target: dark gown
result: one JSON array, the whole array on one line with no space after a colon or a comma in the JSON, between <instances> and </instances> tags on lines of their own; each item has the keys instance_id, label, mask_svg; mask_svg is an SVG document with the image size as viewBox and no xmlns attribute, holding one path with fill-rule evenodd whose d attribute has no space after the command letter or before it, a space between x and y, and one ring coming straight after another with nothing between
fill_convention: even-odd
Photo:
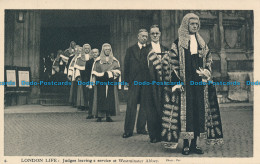
<instances>
[{"instance_id":1,"label":"dark gown","mask_svg":"<svg viewBox=\"0 0 260 164\"><path fill-rule=\"evenodd\" d=\"M190 85L190 82L201 82L202 78L196 73L196 70L199 70L199 67L203 67L203 59L199 57L199 54L193 54L192 56L189 49L185 49L185 67L186 85L185 83L186 89L186 130L189 132L194 132L194 136L199 136L200 134L205 132L205 116L204 95L204 86L202 85Z\"/></svg>"},{"instance_id":2,"label":"dark gown","mask_svg":"<svg viewBox=\"0 0 260 164\"><path fill-rule=\"evenodd\" d=\"M118 85L101 85L102 82L107 82L105 83L112 82L116 82L120 81L118 76L115 80L114 77L109 78L108 73L108 71L117 70L119 71L120 66L118 61L114 58L114 59L112 63L101 63L101 62L100 58L97 58L93 65L93 71L95 71L99 73L104 73L104 75L100 77L93 75L92 76L96 79L93 81L99 82L99 84L94 86L94 90L93 109L93 115L97 117L114 116L118 113L119 113L119 107L118 88L117 90Z\"/></svg>"},{"instance_id":3,"label":"dark gown","mask_svg":"<svg viewBox=\"0 0 260 164\"><path fill-rule=\"evenodd\" d=\"M142 86L144 91L143 96L144 105L143 106L146 113L147 121L147 126L149 134L151 141L153 140L160 141L161 139L162 119L162 103L161 99L163 88L163 86L155 85L144 85ZM154 61L149 59L149 53L152 49L152 47L150 43L142 52L141 57L143 62L144 62L143 66L144 76L144 81L152 83L154 81L161 82L163 81L162 76L162 72L158 74L157 66L158 62L160 66L161 62L159 61L154 63ZM164 52L168 50L167 48L161 45L161 51ZM157 56L156 53L155 56Z\"/></svg>"},{"instance_id":4,"label":"dark gown","mask_svg":"<svg viewBox=\"0 0 260 164\"><path fill-rule=\"evenodd\" d=\"M203 81L201 77L197 75L196 70L200 67L207 69L211 72L210 64L206 64L209 60L210 56L210 52L208 50L203 52L201 47L198 47L199 54L195 54L191 55L189 48L187 49L183 48L184 55L182 58L180 55L181 50L179 50L178 44L178 40L176 40L172 49L172 53L175 54L176 58L178 62L177 65L173 64L175 68L176 74L181 81L184 82L184 91L180 94L176 91L172 93L175 97L176 103L170 108L164 108L163 113L163 124L162 137L163 143L166 148L175 149L178 143L178 139L194 139L194 137L199 136L207 139L207 143L212 144L223 144L223 136L221 120L218 102L216 92L215 86L208 83L205 85L190 85L190 81L199 82ZM184 73L180 73L182 69ZM176 120L173 121L173 116ZM176 112L176 114L172 113Z\"/></svg>"},{"instance_id":5,"label":"dark gown","mask_svg":"<svg viewBox=\"0 0 260 164\"><path fill-rule=\"evenodd\" d=\"M83 85L78 85L77 88L77 106L80 107L84 107L90 109L89 112L90 115L92 112L93 98L93 94L91 94L89 88L87 86ZM91 72L93 63L94 63L94 59L93 58L84 62L85 68L84 70L80 70L80 78L82 82L86 82L86 83L90 81Z\"/></svg>"},{"instance_id":6,"label":"dark gown","mask_svg":"<svg viewBox=\"0 0 260 164\"><path fill-rule=\"evenodd\" d=\"M72 106L76 107L77 99L77 83L73 78L71 82L70 91L69 102L70 102ZM71 64L73 65L72 69L73 68L73 70L70 71L73 71L73 75L74 74L74 68L75 60L72 59L76 56L73 55L69 57L68 66L68 74L69 72L69 65ZM71 63L72 62L74 63Z\"/></svg>"}]
</instances>

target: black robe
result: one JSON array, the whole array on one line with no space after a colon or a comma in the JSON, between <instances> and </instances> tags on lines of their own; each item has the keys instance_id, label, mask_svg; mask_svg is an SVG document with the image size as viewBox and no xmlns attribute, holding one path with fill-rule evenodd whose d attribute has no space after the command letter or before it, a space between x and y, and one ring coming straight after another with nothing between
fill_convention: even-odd
<instances>
[{"instance_id":1,"label":"black robe","mask_svg":"<svg viewBox=\"0 0 260 164\"><path fill-rule=\"evenodd\" d=\"M118 89L119 85L114 85L122 80L120 80L121 73L120 70L120 65L118 60L117 59L113 57L113 62L111 63L102 63L100 57L98 57L94 62L92 69L92 77L91 82L97 83L94 86L93 108L92 111L94 116L99 117L103 117L114 116L119 113L119 106ZM120 75L119 77L112 76L114 77L109 77L108 72L112 72L110 71L119 71ZM104 73L104 75L100 76L93 75L93 71L100 73ZM110 83L110 85L107 84Z\"/></svg>"},{"instance_id":2,"label":"black robe","mask_svg":"<svg viewBox=\"0 0 260 164\"><path fill-rule=\"evenodd\" d=\"M191 85L191 81L197 82L201 82L202 78L197 75L196 71L201 67L210 71L211 73L211 55L206 45L203 49L198 43L198 54L191 55L189 47L188 49L179 46L178 39L173 43L171 51L175 55L178 62L177 65L172 64L176 68L175 70L177 77L183 82L184 86L184 91L179 94L176 91L172 93L175 98L175 102L178 98L179 103L172 104L171 108L165 108L163 112L163 129L162 131L163 143L166 148L176 149L178 143L178 139L192 139L196 136L199 136L203 138L207 138L207 143L214 144L223 144L223 137L221 120L220 115L219 106L217 100L216 90L214 86L208 83L203 83L206 85Z\"/></svg>"},{"instance_id":3,"label":"black robe","mask_svg":"<svg viewBox=\"0 0 260 164\"><path fill-rule=\"evenodd\" d=\"M144 108L146 113L147 121L147 125L149 133L149 136L151 140L156 139L157 141L161 140L161 125L162 119L161 121L162 113L161 105L162 86L156 85L143 85L144 90L144 94L147 96L144 99ZM155 67L154 68L153 62L149 61L149 57L148 55L151 50L152 50L152 46L153 45L149 44L142 53L143 68L144 74L144 81L151 83L155 81L159 82L163 80L159 77ZM168 50L167 48L160 44L161 48L161 52L164 52Z\"/></svg>"},{"instance_id":4,"label":"black robe","mask_svg":"<svg viewBox=\"0 0 260 164\"><path fill-rule=\"evenodd\" d=\"M77 106L80 107L87 107L87 108L92 105L91 101L94 99L90 97L88 86L79 84L83 82L85 82L86 83L90 81L91 72L92 70L92 66L94 62L94 59L92 58L86 60L85 58L82 58L82 56L79 56L76 61L75 64L75 69L80 73L76 73L76 82L78 83L77 88ZM86 54L82 54L80 55L84 55Z\"/></svg>"},{"instance_id":5,"label":"black robe","mask_svg":"<svg viewBox=\"0 0 260 164\"><path fill-rule=\"evenodd\" d=\"M85 70L81 70L80 73L82 82L90 82L91 73L93 64L94 62L94 58L89 59L91 60L86 61L85 68ZM88 86L81 86L83 87L83 91L85 103L85 107L88 107L89 108L89 112L90 116L92 114L93 98L93 93L91 89L90 91Z\"/></svg>"}]
</instances>

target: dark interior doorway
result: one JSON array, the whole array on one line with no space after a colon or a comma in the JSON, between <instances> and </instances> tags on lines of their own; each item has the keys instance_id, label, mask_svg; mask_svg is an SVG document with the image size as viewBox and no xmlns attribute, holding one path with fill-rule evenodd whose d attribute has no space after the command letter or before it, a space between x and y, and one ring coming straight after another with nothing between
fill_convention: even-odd
<instances>
[{"instance_id":1,"label":"dark interior doorway","mask_svg":"<svg viewBox=\"0 0 260 164\"><path fill-rule=\"evenodd\" d=\"M110 29L109 26L89 26L85 27L54 27L42 28L41 33L41 53L43 57L48 55L52 52L56 54L59 49L64 50L68 48L71 41L76 41L77 45L81 46L86 43L90 44L92 48L96 48L101 49L103 43L109 42L110 36L110 32L109 34Z\"/></svg>"},{"instance_id":2,"label":"dark interior doorway","mask_svg":"<svg viewBox=\"0 0 260 164\"><path fill-rule=\"evenodd\" d=\"M82 46L87 43L91 45L92 48L96 48L101 50L102 44L105 43L110 42L110 25L108 20L108 15L101 12L95 11L61 11L59 10L55 11L42 11L41 16L41 23L40 50L41 57L40 64L40 80L49 81L44 71L44 63L43 58L45 58L52 53L56 55L58 50L66 50L69 46L71 41L75 41L77 45ZM52 86L50 87L41 87L41 92L52 92L58 88L63 88L59 86ZM66 75L62 76L66 78Z\"/></svg>"},{"instance_id":3,"label":"dark interior doorway","mask_svg":"<svg viewBox=\"0 0 260 164\"><path fill-rule=\"evenodd\" d=\"M91 45L92 48L96 48L100 50L101 50L102 44L105 43L109 42L110 36L110 32L109 34L110 29L109 26L88 26L86 27L50 27L42 28L41 31L41 66L41 70L40 75L41 80L46 81L50 80L50 79L47 75L46 77L46 72L44 72L44 65L43 58L45 58L52 53L56 55L58 50L65 50L68 48L71 41L76 41L77 45L82 46L87 43ZM60 88L65 88L62 86L51 86L45 87L47 86L43 87L42 87L41 91L44 92L53 92L53 90L57 91L64 90L62 89L57 89ZM62 75L60 79L63 82L65 78L66 80L66 75Z\"/></svg>"}]
</instances>

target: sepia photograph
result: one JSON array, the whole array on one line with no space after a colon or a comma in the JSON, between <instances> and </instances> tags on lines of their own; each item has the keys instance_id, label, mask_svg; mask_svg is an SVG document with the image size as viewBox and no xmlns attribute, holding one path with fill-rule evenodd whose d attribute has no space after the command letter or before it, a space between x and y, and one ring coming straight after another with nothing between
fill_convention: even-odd
<instances>
[{"instance_id":1,"label":"sepia photograph","mask_svg":"<svg viewBox=\"0 0 260 164\"><path fill-rule=\"evenodd\" d=\"M201 159L205 164L207 159L221 163L226 159L231 164L234 159L241 163L256 163L255 141L256 125L255 105L258 95L255 91L259 84L256 74L255 47L256 31L258 26L256 21L260 15L254 8L225 8L209 7L205 9L199 6L187 8L174 7L165 9L157 8L144 8L107 7L103 4L93 5L77 8L73 6L61 7L52 7L47 1L27 7L4 7L1 11L4 18L1 22L2 37L1 44L3 60L1 79L2 111L3 157L0 163L150 163L196 163L196 159Z\"/></svg>"}]
</instances>

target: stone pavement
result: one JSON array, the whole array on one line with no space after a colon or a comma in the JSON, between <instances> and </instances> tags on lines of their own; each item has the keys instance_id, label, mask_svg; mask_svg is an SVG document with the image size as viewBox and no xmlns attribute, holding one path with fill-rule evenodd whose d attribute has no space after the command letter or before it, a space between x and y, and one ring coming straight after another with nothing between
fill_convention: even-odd
<instances>
[{"instance_id":1,"label":"stone pavement","mask_svg":"<svg viewBox=\"0 0 260 164\"><path fill-rule=\"evenodd\" d=\"M129 157L184 157L181 153L181 143L177 150L167 150L163 149L160 143L153 144L149 142L148 135L139 135L134 132L134 136L126 139L122 138L124 122L125 105L121 105L121 114L113 118L115 122L109 123L105 122L97 123L95 119L89 120L85 120L87 112L79 112L74 108L66 106L53 107L43 106L26 106L8 107L5 109L4 132L4 155L7 156L91 156L114 157L126 156ZM253 111L251 105L222 105L221 109L221 113L223 125L224 140L225 144L222 146L208 146L202 140L201 145L205 151L205 155L198 155L192 154L188 157L253 157Z\"/></svg>"}]
</instances>

